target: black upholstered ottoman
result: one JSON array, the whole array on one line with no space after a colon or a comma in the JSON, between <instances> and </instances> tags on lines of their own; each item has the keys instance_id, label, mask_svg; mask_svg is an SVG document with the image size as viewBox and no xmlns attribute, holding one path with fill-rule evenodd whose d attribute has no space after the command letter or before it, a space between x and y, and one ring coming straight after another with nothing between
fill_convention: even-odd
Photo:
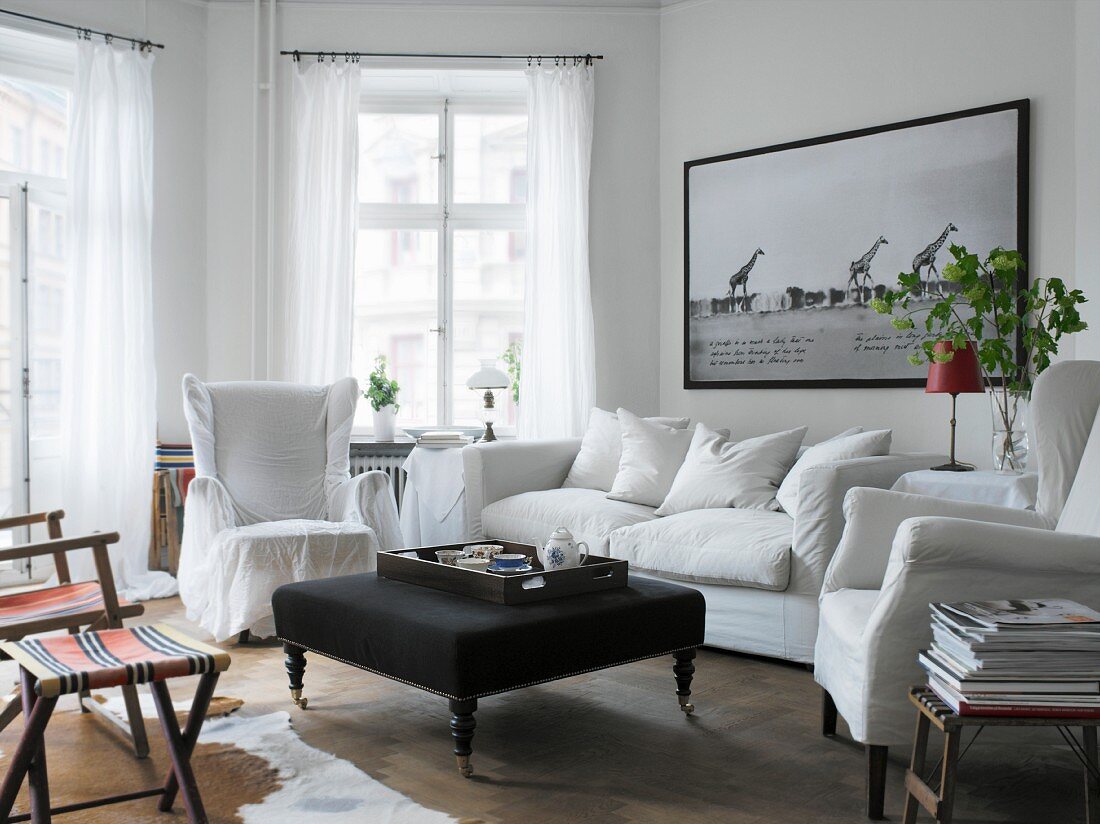
<instances>
[{"instance_id":1,"label":"black upholstered ottoman","mask_svg":"<svg viewBox=\"0 0 1100 824\"><path fill-rule=\"evenodd\" d=\"M648 658L672 654L680 708L690 714L694 708L689 700L695 650L704 639L705 600L697 591L670 583L631 578L628 587L522 605L501 605L379 577L373 573L283 585L274 592L272 599L277 636L284 642L292 699L304 709L303 678L308 650L449 698L452 731L459 768L467 777L478 698Z\"/></svg>"}]
</instances>

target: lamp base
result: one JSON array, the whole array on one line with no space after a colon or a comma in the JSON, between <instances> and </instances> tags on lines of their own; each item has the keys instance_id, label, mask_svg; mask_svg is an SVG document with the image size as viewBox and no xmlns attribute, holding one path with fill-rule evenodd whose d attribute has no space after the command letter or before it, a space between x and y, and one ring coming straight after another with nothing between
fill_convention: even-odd
<instances>
[{"instance_id":1,"label":"lamp base","mask_svg":"<svg viewBox=\"0 0 1100 824\"><path fill-rule=\"evenodd\" d=\"M489 442L496 441L497 439L493 430L493 423L490 421L485 421L485 432L481 438L481 442Z\"/></svg>"},{"instance_id":2,"label":"lamp base","mask_svg":"<svg viewBox=\"0 0 1100 824\"><path fill-rule=\"evenodd\" d=\"M971 465L954 462L941 465L932 467L930 468L934 471L965 472L972 471L976 468Z\"/></svg>"}]
</instances>

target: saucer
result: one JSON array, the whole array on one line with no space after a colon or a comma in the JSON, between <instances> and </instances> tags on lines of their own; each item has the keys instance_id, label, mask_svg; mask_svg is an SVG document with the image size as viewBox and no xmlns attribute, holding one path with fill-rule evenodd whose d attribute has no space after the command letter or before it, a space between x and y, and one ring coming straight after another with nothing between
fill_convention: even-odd
<instances>
[{"instance_id":1,"label":"saucer","mask_svg":"<svg viewBox=\"0 0 1100 824\"><path fill-rule=\"evenodd\" d=\"M533 571L533 565L528 564L518 567L498 567L495 563L490 565L487 569L491 572L507 574L516 573L523 573Z\"/></svg>"}]
</instances>

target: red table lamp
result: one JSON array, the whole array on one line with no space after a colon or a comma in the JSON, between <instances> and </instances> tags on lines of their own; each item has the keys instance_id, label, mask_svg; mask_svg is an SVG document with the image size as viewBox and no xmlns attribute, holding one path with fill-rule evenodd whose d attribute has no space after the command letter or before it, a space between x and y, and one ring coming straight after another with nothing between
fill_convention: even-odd
<instances>
[{"instance_id":1,"label":"red table lamp","mask_svg":"<svg viewBox=\"0 0 1100 824\"><path fill-rule=\"evenodd\" d=\"M971 465L957 462L955 456L956 424L956 405L957 395L961 393L984 393L985 389L980 367L976 354L969 344L959 349L955 349L950 341L939 341L934 348L934 353L954 352L953 358L946 362L931 362L929 366L925 393L946 393L951 395L952 405L950 424L950 459L948 463L931 468L940 471L969 471L975 468Z\"/></svg>"}]
</instances>

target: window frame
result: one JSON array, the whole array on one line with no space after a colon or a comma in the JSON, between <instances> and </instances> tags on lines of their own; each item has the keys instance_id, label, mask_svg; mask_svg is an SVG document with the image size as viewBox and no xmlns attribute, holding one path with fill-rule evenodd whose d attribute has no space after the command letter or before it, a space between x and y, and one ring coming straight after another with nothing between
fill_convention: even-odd
<instances>
[{"instance_id":1,"label":"window frame","mask_svg":"<svg viewBox=\"0 0 1100 824\"><path fill-rule=\"evenodd\" d=\"M434 204L383 203L360 201L358 207L358 230L435 230L437 239L437 296L436 327L428 331L436 335L436 413L434 426L453 426L456 388L452 381L454 366L454 232L485 230L526 232L526 203L460 203L453 200L454 184L453 143L455 114L471 113L483 115L502 114L527 114L526 100L522 95L449 94L364 94L360 95L359 114L436 114L439 124L438 147L441 171L437 176L437 199ZM369 424L352 428L357 434L371 434L373 427ZM497 426L497 434L511 434L512 427Z\"/></svg>"}]
</instances>

